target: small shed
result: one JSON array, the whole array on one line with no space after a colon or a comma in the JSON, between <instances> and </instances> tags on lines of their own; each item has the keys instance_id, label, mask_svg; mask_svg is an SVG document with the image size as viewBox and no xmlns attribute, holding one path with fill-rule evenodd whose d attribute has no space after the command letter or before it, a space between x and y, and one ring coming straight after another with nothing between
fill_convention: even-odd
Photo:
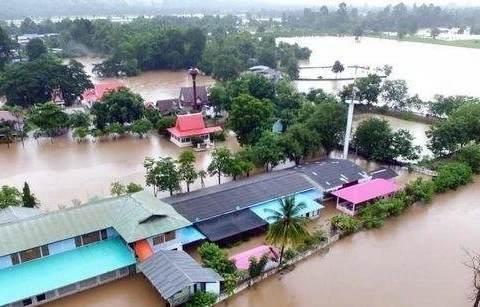
<instances>
[{"instance_id":1,"label":"small shed","mask_svg":"<svg viewBox=\"0 0 480 307\"><path fill-rule=\"evenodd\" d=\"M400 189L399 185L389 180L378 178L367 182L351 186L333 192L332 194L337 197L337 203L336 208L341 211L350 215L356 215L358 212L358 208L380 198L387 198L391 196Z\"/></svg>"},{"instance_id":2,"label":"small shed","mask_svg":"<svg viewBox=\"0 0 480 307\"><path fill-rule=\"evenodd\" d=\"M212 269L202 267L183 250L161 250L143 262L138 265L140 269L161 295L165 299L169 302L170 306L177 306L187 301L190 296L199 291L212 292L218 296L220 293L220 281L222 281L222 277Z\"/></svg>"}]
</instances>

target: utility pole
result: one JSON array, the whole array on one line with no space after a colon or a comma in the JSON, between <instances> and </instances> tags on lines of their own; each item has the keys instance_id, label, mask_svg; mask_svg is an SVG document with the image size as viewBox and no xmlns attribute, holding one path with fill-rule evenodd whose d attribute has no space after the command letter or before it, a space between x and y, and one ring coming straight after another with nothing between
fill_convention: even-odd
<instances>
[{"instance_id":1,"label":"utility pole","mask_svg":"<svg viewBox=\"0 0 480 307\"><path fill-rule=\"evenodd\" d=\"M349 105L348 112L347 123L344 142L343 155L343 159L347 159L348 157L350 138L352 126L354 109L354 102L356 93L356 89L357 73L358 68L367 69L368 71L369 67L365 67L356 65L352 66L347 66L350 67L355 68L355 72L353 86L353 91L351 101Z\"/></svg>"},{"instance_id":2,"label":"utility pole","mask_svg":"<svg viewBox=\"0 0 480 307\"><path fill-rule=\"evenodd\" d=\"M197 97L196 82L196 78L199 73L199 70L195 68L190 68L189 70L189 74L192 78L193 82L193 106L194 110L199 111L201 110L197 104Z\"/></svg>"}]
</instances>

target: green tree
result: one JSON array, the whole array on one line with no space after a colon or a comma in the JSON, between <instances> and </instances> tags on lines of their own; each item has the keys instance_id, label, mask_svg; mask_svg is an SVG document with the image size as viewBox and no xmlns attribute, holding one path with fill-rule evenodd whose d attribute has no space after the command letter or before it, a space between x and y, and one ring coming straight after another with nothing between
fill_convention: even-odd
<instances>
[{"instance_id":1,"label":"green tree","mask_svg":"<svg viewBox=\"0 0 480 307\"><path fill-rule=\"evenodd\" d=\"M214 78L223 81L227 81L232 80L238 77L242 69L242 66L238 58L233 55L225 54L217 57L214 61L213 70L212 74Z\"/></svg>"},{"instance_id":2,"label":"green tree","mask_svg":"<svg viewBox=\"0 0 480 307\"><path fill-rule=\"evenodd\" d=\"M386 80L381 88L382 92L382 98L391 108L399 110L407 110L407 100L408 88L405 80Z\"/></svg>"},{"instance_id":3,"label":"green tree","mask_svg":"<svg viewBox=\"0 0 480 307\"><path fill-rule=\"evenodd\" d=\"M14 141L14 137L13 130L9 125L1 125L0 128L0 137L7 143L7 147L9 148L11 143Z\"/></svg>"},{"instance_id":4,"label":"green tree","mask_svg":"<svg viewBox=\"0 0 480 307\"><path fill-rule=\"evenodd\" d=\"M359 153L370 159L388 162L392 162L397 159L412 160L418 159L419 147L412 145L413 137L408 131L402 129L394 132L387 121L383 119L374 118L370 118L361 122L356 129L353 140L355 147Z\"/></svg>"},{"instance_id":5,"label":"green tree","mask_svg":"<svg viewBox=\"0 0 480 307\"><path fill-rule=\"evenodd\" d=\"M228 254L223 250L218 247L215 243L205 242L198 248L198 252L201 258L204 267L210 268L214 270L222 276L222 277L226 274L236 274L236 269L235 265L232 261L228 259Z\"/></svg>"},{"instance_id":6,"label":"green tree","mask_svg":"<svg viewBox=\"0 0 480 307\"><path fill-rule=\"evenodd\" d=\"M0 71L2 71L4 66L9 61L11 54L11 47L12 43L8 35L4 29L0 26Z\"/></svg>"},{"instance_id":7,"label":"green tree","mask_svg":"<svg viewBox=\"0 0 480 307\"><path fill-rule=\"evenodd\" d=\"M200 179L201 183L201 187L203 188L205 187L205 183L204 181L207 176L207 172L204 170L199 170L197 174Z\"/></svg>"},{"instance_id":8,"label":"green tree","mask_svg":"<svg viewBox=\"0 0 480 307\"><path fill-rule=\"evenodd\" d=\"M89 127L91 123L91 119L90 119L89 115L84 112L83 112L76 111L69 115L69 126L74 128L83 127Z\"/></svg>"},{"instance_id":9,"label":"green tree","mask_svg":"<svg viewBox=\"0 0 480 307\"><path fill-rule=\"evenodd\" d=\"M23 188L22 199L23 207L34 208L35 206L36 208L39 203L37 199L34 194L30 191L30 188L27 182L25 182Z\"/></svg>"},{"instance_id":10,"label":"green tree","mask_svg":"<svg viewBox=\"0 0 480 307\"><path fill-rule=\"evenodd\" d=\"M461 106L465 105L465 104L469 103L480 104L480 99L478 98L466 96L449 96L435 95L434 100L430 102L429 109L430 114L437 117L444 118L448 117L456 110Z\"/></svg>"},{"instance_id":11,"label":"green tree","mask_svg":"<svg viewBox=\"0 0 480 307\"><path fill-rule=\"evenodd\" d=\"M344 70L345 69L343 64L341 64L341 62L337 60L332 67L332 72L336 74L335 78L337 78L338 74L338 73L342 73Z\"/></svg>"},{"instance_id":12,"label":"green tree","mask_svg":"<svg viewBox=\"0 0 480 307\"><path fill-rule=\"evenodd\" d=\"M353 217L349 215L344 214L340 214L334 216L329 219L332 229L334 232L338 230L342 231L344 235L347 235L356 232L359 228L360 226L358 220Z\"/></svg>"},{"instance_id":13,"label":"green tree","mask_svg":"<svg viewBox=\"0 0 480 307\"><path fill-rule=\"evenodd\" d=\"M480 170L480 145L476 144L471 144L464 147L458 151L457 156L457 160L460 162L467 163L465 164L469 165L473 172L478 173Z\"/></svg>"},{"instance_id":14,"label":"green tree","mask_svg":"<svg viewBox=\"0 0 480 307\"><path fill-rule=\"evenodd\" d=\"M147 186L154 186L154 195L156 196L158 191L169 191L170 195L173 195L173 192L181 190L180 183L180 174L176 165L176 161L169 157L165 158L160 158L157 160L147 157L144 162L144 166L146 170L146 182Z\"/></svg>"},{"instance_id":15,"label":"green tree","mask_svg":"<svg viewBox=\"0 0 480 307\"><path fill-rule=\"evenodd\" d=\"M332 150L336 149L343 140L347 117L347 113L345 107L337 103L327 102L319 104L314 107L313 113L309 114L307 125L313 130L316 131L320 138L322 146L326 152L327 157Z\"/></svg>"},{"instance_id":16,"label":"green tree","mask_svg":"<svg viewBox=\"0 0 480 307\"><path fill-rule=\"evenodd\" d=\"M22 194L19 190L14 187L6 186L8 185L3 185L0 189L0 207L1 209L5 208L9 206L21 206L22 204Z\"/></svg>"},{"instance_id":17,"label":"green tree","mask_svg":"<svg viewBox=\"0 0 480 307\"><path fill-rule=\"evenodd\" d=\"M269 243L281 246L279 261L280 265L282 263L285 246L290 245L295 246L302 243L309 235L307 228L308 219L299 215L306 205L303 203L296 203L294 196L290 196L283 199L278 199L281 207L280 210L267 209L271 214L268 219L274 222L269 227L266 239Z\"/></svg>"},{"instance_id":18,"label":"green tree","mask_svg":"<svg viewBox=\"0 0 480 307\"><path fill-rule=\"evenodd\" d=\"M452 162L450 163L446 163L438 167L437 172L437 176L433 179L435 186L435 191L440 193L445 192L450 189L455 190L459 187L468 183L472 182L473 178L472 170L467 164L459 162Z\"/></svg>"},{"instance_id":19,"label":"green tree","mask_svg":"<svg viewBox=\"0 0 480 307\"><path fill-rule=\"evenodd\" d=\"M157 123L157 129L159 134L163 135L167 135L168 133L167 129L175 126L176 120L177 119L173 116L162 116L158 122Z\"/></svg>"},{"instance_id":20,"label":"green tree","mask_svg":"<svg viewBox=\"0 0 480 307\"><path fill-rule=\"evenodd\" d=\"M286 156L284 146L284 142L282 136L276 133L269 131L265 131L252 149L253 154L253 158L257 165L264 167L266 172L278 165L281 161L285 160Z\"/></svg>"},{"instance_id":21,"label":"green tree","mask_svg":"<svg viewBox=\"0 0 480 307\"><path fill-rule=\"evenodd\" d=\"M111 183L110 192L112 196L120 196L126 194L126 189L125 185L117 181Z\"/></svg>"},{"instance_id":22,"label":"green tree","mask_svg":"<svg viewBox=\"0 0 480 307\"><path fill-rule=\"evenodd\" d=\"M105 123L119 123L122 125L126 123L131 123L142 118L145 110L143 100L140 95L132 93L128 88L120 88L120 89L106 93L102 99L102 104L94 104L92 111L93 116L99 116L104 115L104 112L99 112L97 105L105 105L107 109ZM98 124L96 128L102 128Z\"/></svg>"},{"instance_id":23,"label":"green tree","mask_svg":"<svg viewBox=\"0 0 480 307\"><path fill-rule=\"evenodd\" d=\"M243 145L252 145L256 143L262 134L263 131L271 129L271 125L273 124L273 118L274 106L269 100L260 100L247 94L243 94L233 99L232 105L232 109L229 115L229 127L236 133L239 143Z\"/></svg>"},{"instance_id":24,"label":"green tree","mask_svg":"<svg viewBox=\"0 0 480 307\"><path fill-rule=\"evenodd\" d=\"M228 148L218 147L212 151L212 159L207 169L208 173L212 176L217 175L218 179L218 184L222 183L221 182L221 176L227 174L230 169L232 162L232 153Z\"/></svg>"},{"instance_id":25,"label":"green tree","mask_svg":"<svg viewBox=\"0 0 480 307\"><path fill-rule=\"evenodd\" d=\"M190 185L195 182L195 181L198 176L197 172L196 172L194 164L196 160L195 154L194 154L193 150L189 149L191 150L186 150L181 153L179 159L179 169L180 177L182 181L185 181L187 188L187 192L190 192Z\"/></svg>"},{"instance_id":26,"label":"green tree","mask_svg":"<svg viewBox=\"0 0 480 307\"><path fill-rule=\"evenodd\" d=\"M116 138L125 133L125 130L121 123L114 122L114 123L109 124L106 126L105 127L104 132L113 136L114 139L118 139Z\"/></svg>"},{"instance_id":27,"label":"green tree","mask_svg":"<svg viewBox=\"0 0 480 307\"><path fill-rule=\"evenodd\" d=\"M249 260L249 265L248 269L249 275L252 278L258 277L263 271L269 259L268 254L264 254L260 259L254 258L256 257L251 257Z\"/></svg>"},{"instance_id":28,"label":"green tree","mask_svg":"<svg viewBox=\"0 0 480 307\"><path fill-rule=\"evenodd\" d=\"M379 75L374 74L370 74L366 77L358 78L355 85L351 84L347 86L340 92L340 96L342 101L346 101L351 99L353 94L355 93L355 99L361 102L365 102L368 104L376 103L381 92L381 83L382 81ZM353 91L355 87L355 92Z\"/></svg>"},{"instance_id":29,"label":"green tree","mask_svg":"<svg viewBox=\"0 0 480 307\"><path fill-rule=\"evenodd\" d=\"M309 157L314 155L321 150L321 137L316 131L309 129L307 125L302 123L296 123L288 128L284 138L284 142L285 154L298 165L301 159Z\"/></svg>"},{"instance_id":30,"label":"green tree","mask_svg":"<svg viewBox=\"0 0 480 307\"><path fill-rule=\"evenodd\" d=\"M132 124L130 128L132 133L138 134L141 137L139 138L143 138L143 135L149 132L153 127L152 123L149 120L145 119L140 119L138 120L137 120Z\"/></svg>"},{"instance_id":31,"label":"green tree","mask_svg":"<svg viewBox=\"0 0 480 307\"><path fill-rule=\"evenodd\" d=\"M35 60L39 58L43 55L47 53L47 49L42 39L38 38L34 38L28 42L25 48L28 57L30 61L31 61Z\"/></svg>"},{"instance_id":32,"label":"green tree","mask_svg":"<svg viewBox=\"0 0 480 307\"><path fill-rule=\"evenodd\" d=\"M68 127L69 118L67 114L63 111L61 107L51 102L37 105L31 109L27 120L38 128L42 134L51 137L53 142L53 138L58 135L62 132L65 132Z\"/></svg>"}]
</instances>

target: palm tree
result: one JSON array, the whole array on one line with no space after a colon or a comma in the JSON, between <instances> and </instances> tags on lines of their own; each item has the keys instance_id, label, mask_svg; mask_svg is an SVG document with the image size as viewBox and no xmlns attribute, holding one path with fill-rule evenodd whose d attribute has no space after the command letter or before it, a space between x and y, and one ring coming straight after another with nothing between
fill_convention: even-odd
<instances>
[{"instance_id":1,"label":"palm tree","mask_svg":"<svg viewBox=\"0 0 480 307\"><path fill-rule=\"evenodd\" d=\"M265 209L273 214L267 219L275 221L269 226L268 234L266 238L268 242L274 245L280 245L281 249L279 263L282 263L284 251L286 245L297 245L303 242L309 235L307 228L308 219L299 215L302 209L303 209L307 206L303 202L296 204L295 201L295 196L290 196L283 199L279 199L280 205L281 206L280 210Z\"/></svg>"}]
</instances>

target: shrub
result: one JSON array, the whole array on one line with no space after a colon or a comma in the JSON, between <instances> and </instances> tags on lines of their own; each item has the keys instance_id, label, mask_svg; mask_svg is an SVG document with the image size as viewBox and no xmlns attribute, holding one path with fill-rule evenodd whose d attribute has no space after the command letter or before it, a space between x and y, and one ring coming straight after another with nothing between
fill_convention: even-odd
<instances>
[{"instance_id":1,"label":"shrub","mask_svg":"<svg viewBox=\"0 0 480 307\"><path fill-rule=\"evenodd\" d=\"M480 170L480 145L474 144L465 147L460 150L459 150L457 159L460 163L461 162L465 163L469 165L473 172L478 173Z\"/></svg>"},{"instance_id":2,"label":"shrub","mask_svg":"<svg viewBox=\"0 0 480 307\"><path fill-rule=\"evenodd\" d=\"M214 269L218 273L223 276L226 274L235 274L237 270L234 263L230 260L229 260L226 252L218 247L215 243L205 242L198 250L201 257L203 263L205 267Z\"/></svg>"},{"instance_id":3,"label":"shrub","mask_svg":"<svg viewBox=\"0 0 480 307\"><path fill-rule=\"evenodd\" d=\"M225 131L221 130L223 131L216 132L211 135L211 139L214 141L225 141L226 139Z\"/></svg>"},{"instance_id":4,"label":"shrub","mask_svg":"<svg viewBox=\"0 0 480 307\"><path fill-rule=\"evenodd\" d=\"M367 229L374 228L379 228L384 225L384 223L387 217L387 215L385 212L383 207L378 204L380 203L376 203L374 204L367 205L362 207L359 212L359 216L362 220L364 224L364 225Z\"/></svg>"},{"instance_id":5,"label":"shrub","mask_svg":"<svg viewBox=\"0 0 480 307\"><path fill-rule=\"evenodd\" d=\"M435 183L431 180L423 180L422 178L418 178L418 179L412 182L408 183L405 187L405 191L406 195L411 197L413 202L421 201L422 202L430 202L432 199L435 192Z\"/></svg>"},{"instance_id":6,"label":"shrub","mask_svg":"<svg viewBox=\"0 0 480 307\"><path fill-rule=\"evenodd\" d=\"M268 261L268 254L264 254L259 260L257 258L253 257L252 256L249 260L249 266L248 270L249 272L249 276L252 278L259 276L263 271Z\"/></svg>"},{"instance_id":7,"label":"shrub","mask_svg":"<svg viewBox=\"0 0 480 307\"><path fill-rule=\"evenodd\" d=\"M473 176L471 168L467 164L459 162L452 162L450 163L446 163L438 167L437 175L434 179L435 189L436 192L444 192L450 189L454 190L461 186L466 184L472 182Z\"/></svg>"},{"instance_id":8,"label":"shrub","mask_svg":"<svg viewBox=\"0 0 480 307\"><path fill-rule=\"evenodd\" d=\"M144 190L142 186L133 182L130 182L126 187L126 193L133 193L137 192L142 191Z\"/></svg>"},{"instance_id":9,"label":"shrub","mask_svg":"<svg viewBox=\"0 0 480 307\"><path fill-rule=\"evenodd\" d=\"M359 224L358 220L351 216L345 214L342 214L331 217L330 220L331 225L333 231L340 230L346 235L356 232L359 228Z\"/></svg>"},{"instance_id":10,"label":"shrub","mask_svg":"<svg viewBox=\"0 0 480 307\"><path fill-rule=\"evenodd\" d=\"M293 259L296 256L297 252L296 254L295 250L289 248L285 250L284 255L284 259L285 261L289 261Z\"/></svg>"},{"instance_id":11,"label":"shrub","mask_svg":"<svg viewBox=\"0 0 480 307\"><path fill-rule=\"evenodd\" d=\"M210 292L206 292L201 291L197 292L191 297L186 305L188 307L207 307L212 306L216 303L217 297L214 293Z\"/></svg>"}]
</instances>

